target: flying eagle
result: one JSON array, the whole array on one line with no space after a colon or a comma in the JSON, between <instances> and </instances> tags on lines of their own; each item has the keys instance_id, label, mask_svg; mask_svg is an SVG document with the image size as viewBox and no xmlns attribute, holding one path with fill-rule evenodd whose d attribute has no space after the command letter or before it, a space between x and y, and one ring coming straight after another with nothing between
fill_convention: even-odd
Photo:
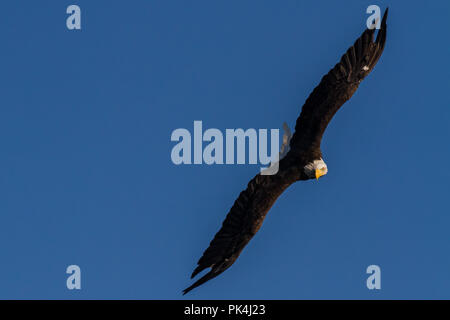
<instances>
[{"instance_id":1,"label":"flying eagle","mask_svg":"<svg viewBox=\"0 0 450 320\"><path fill-rule=\"evenodd\" d=\"M317 179L327 173L328 169L322 157L320 146L323 134L328 124L334 115L343 104L352 97L361 82L373 69L382 54L386 39L386 24L388 9L386 9L375 42L374 37L375 29L366 29L356 41L341 58L339 62L322 78L319 84L308 97L296 122L295 131L289 144L290 149L284 157L280 160L278 173L274 175L257 175L249 182L246 190L242 191L227 215L221 227L200 259L196 268L192 274L191 279L206 268L211 268L209 272L183 291L184 294L222 273L236 261L243 249L260 228L266 215L278 197L292 184L300 180Z\"/></svg>"}]
</instances>

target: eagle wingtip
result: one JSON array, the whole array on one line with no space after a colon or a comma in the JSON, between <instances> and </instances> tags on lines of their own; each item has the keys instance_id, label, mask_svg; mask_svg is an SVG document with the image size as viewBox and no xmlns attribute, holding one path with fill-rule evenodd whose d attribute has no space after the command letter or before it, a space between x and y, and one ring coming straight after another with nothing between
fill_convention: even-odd
<instances>
[{"instance_id":1,"label":"eagle wingtip","mask_svg":"<svg viewBox=\"0 0 450 320\"><path fill-rule=\"evenodd\" d=\"M386 25L387 17L388 17L389 7L386 7L382 20L381 25L384 26Z\"/></svg>"},{"instance_id":2,"label":"eagle wingtip","mask_svg":"<svg viewBox=\"0 0 450 320\"><path fill-rule=\"evenodd\" d=\"M193 272L194 273L192 273L190 278L192 279L205 268L199 265Z\"/></svg>"}]
</instances>

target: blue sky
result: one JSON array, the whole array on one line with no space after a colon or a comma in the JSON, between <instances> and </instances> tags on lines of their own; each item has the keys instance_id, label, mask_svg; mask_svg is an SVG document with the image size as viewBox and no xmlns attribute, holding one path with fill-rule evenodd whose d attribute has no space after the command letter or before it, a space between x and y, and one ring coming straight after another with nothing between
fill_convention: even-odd
<instances>
[{"instance_id":1,"label":"blue sky","mask_svg":"<svg viewBox=\"0 0 450 320\"><path fill-rule=\"evenodd\" d=\"M79 1L3 1L0 5L0 36L2 45L0 64L0 254L0 298L77 299L410 299L450 298L449 213L448 199L450 118L448 21L450 17L449 1L345 1L266 1ZM387 45L378 65L329 125L321 147L330 172L318 181L300 182L290 187L273 206L261 229L230 270L182 298L180 291L192 283L188 278L239 193L259 170L259 165L174 165L171 161L171 132L178 127L192 130L193 120L202 120L205 128L280 128L285 120L292 129L305 98L365 28L366 8L372 4L390 8ZM82 31L69 31L66 27L66 7L72 3L82 7ZM66 266L77 263L82 271L82 290L66 289ZM366 267L372 264L381 266L381 291L371 291L366 288Z\"/></svg>"}]
</instances>

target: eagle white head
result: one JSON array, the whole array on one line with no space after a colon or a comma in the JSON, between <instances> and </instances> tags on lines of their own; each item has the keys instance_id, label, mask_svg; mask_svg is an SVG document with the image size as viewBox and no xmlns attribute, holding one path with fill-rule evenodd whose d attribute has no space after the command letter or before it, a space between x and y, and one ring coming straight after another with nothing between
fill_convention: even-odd
<instances>
[{"instance_id":1,"label":"eagle white head","mask_svg":"<svg viewBox=\"0 0 450 320\"><path fill-rule=\"evenodd\" d=\"M309 163L304 167L304 170L306 174L309 178L313 178L320 179L318 178L324 175L327 174L328 171L326 163L324 162L322 158Z\"/></svg>"}]
</instances>

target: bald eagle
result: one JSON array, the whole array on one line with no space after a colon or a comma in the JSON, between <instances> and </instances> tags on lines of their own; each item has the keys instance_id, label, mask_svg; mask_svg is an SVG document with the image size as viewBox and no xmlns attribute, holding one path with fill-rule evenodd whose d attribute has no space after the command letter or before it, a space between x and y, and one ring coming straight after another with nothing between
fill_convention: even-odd
<instances>
[{"instance_id":1,"label":"bald eagle","mask_svg":"<svg viewBox=\"0 0 450 320\"><path fill-rule=\"evenodd\" d=\"M295 131L289 144L289 150L279 162L279 171L274 175L257 175L249 182L246 190L242 191L227 215L221 227L208 247L204 252L191 276L193 278L204 269L211 268L209 272L183 291L184 294L222 273L236 261L243 249L260 228L266 215L278 197L292 184L300 180L317 179L329 172L320 148L322 137L327 126L334 115L343 104L352 97L361 82L373 69L382 54L386 39L386 24L388 9L386 9L375 42L374 37L375 29L366 29L353 45L346 52L339 61L321 80L319 84L308 97L296 122Z\"/></svg>"}]
</instances>

